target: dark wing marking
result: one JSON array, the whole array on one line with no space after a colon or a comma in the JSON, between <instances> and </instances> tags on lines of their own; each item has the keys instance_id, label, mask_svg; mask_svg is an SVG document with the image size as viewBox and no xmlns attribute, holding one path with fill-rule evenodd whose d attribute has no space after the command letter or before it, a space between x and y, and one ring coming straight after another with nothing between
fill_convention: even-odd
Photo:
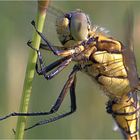
<instances>
[{"instance_id":1,"label":"dark wing marking","mask_svg":"<svg viewBox=\"0 0 140 140\"><path fill-rule=\"evenodd\" d=\"M124 23L125 27L125 31L126 29L125 34L126 32L125 37L125 45L127 46L121 46L123 47L122 50L123 57L124 61L124 65L125 65L127 71L128 77L130 84L131 88L133 89L137 87L139 82L138 76L137 72L136 61L134 53L133 42L133 28L134 24L133 26L134 19L132 9L128 9L126 13L125 24Z\"/></svg>"}]
</instances>

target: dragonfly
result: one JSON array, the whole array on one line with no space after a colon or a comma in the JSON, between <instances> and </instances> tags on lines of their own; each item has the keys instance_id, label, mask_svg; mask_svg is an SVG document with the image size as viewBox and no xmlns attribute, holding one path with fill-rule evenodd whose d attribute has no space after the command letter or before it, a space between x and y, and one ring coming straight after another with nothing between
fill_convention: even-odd
<instances>
[{"instance_id":1,"label":"dragonfly","mask_svg":"<svg viewBox=\"0 0 140 140\"><path fill-rule=\"evenodd\" d=\"M132 139L134 140L139 139L139 104L137 94L138 89L139 85L139 80L137 72L135 56L133 51L132 36L133 29L132 28L132 14L128 14L129 21L127 22L128 26L126 36L126 45L111 36L105 35L103 31L102 32L98 26L92 25L88 15L78 8L77 10L65 13L61 11L61 16L56 19L56 31L58 35L59 40L63 46L56 46L49 42L44 34L39 32L36 27L35 21L31 22L35 30L44 42L40 44L40 48L39 50L37 50L32 46L32 42L28 41L28 46L37 52L38 57L38 61L35 68L38 75L44 76L45 79L50 80L57 75L64 69L72 62L77 62L74 66L65 83L63 88L55 102L50 111L44 112L30 112L26 113L14 112L0 118L0 120L4 120L12 116L34 116L49 115L57 112L59 109L65 97L69 92L70 97L71 107L69 111L46 120L42 120L29 127L25 129L25 131L41 125L47 124L55 121L70 115L76 111L76 94L75 96L76 79L77 73L80 71L90 76L103 90L105 94L108 98L108 102L106 108L107 112L112 115L112 116L121 130L122 133L125 139ZM41 49L52 52L56 56L60 56L62 57L47 66L43 62L43 57L40 50Z\"/></svg>"}]
</instances>

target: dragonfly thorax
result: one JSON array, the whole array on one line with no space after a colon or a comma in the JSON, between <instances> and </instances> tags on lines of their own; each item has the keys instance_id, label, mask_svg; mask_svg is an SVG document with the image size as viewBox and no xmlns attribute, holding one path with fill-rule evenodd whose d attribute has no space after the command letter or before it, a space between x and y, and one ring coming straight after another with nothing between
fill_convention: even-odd
<instances>
[{"instance_id":1,"label":"dragonfly thorax","mask_svg":"<svg viewBox=\"0 0 140 140\"><path fill-rule=\"evenodd\" d=\"M75 10L77 11L72 11L74 12L67 13L62 16L58 18L57 17L56 24L56 30L60 41L63 45L69 41L71 40L72 41L77 42L85 40L87 40L89 36L89 31L91 30L90 27L90 22L89 17L84 13L80 11L82 10Z\"/></svg>"}]
</instances>

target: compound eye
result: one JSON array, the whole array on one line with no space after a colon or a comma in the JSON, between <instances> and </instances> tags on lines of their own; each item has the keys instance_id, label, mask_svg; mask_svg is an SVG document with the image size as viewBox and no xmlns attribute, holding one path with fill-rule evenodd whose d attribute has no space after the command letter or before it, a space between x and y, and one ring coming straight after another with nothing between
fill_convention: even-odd
<instances>
[{"instance_id":1,"label":"compound eye","mask_svg":"<svg viewBox=\"0 0 140 140\"><path fill-rule=\"evenodd\" d=\"M73 38L78 41L86 40L88 36L89 31L89 27L90 27L89 23L88 19L89 20L85 14L81 12L76 11L76 12L72 14L70 21L70 31Z\"/></svg>"},{"instance_id":2,"label":"compound eye","mask_svg":"<svg viewBox=\"0 0 140 140\"><path fill-rule=\"evenodd\" d=\"M69 24L69 19L65 17L59 17L58 19L57 17L56 24L56 29L59 39L62 44L67 40L68 40L70 35Z\"/></svg>"}]
</instances>

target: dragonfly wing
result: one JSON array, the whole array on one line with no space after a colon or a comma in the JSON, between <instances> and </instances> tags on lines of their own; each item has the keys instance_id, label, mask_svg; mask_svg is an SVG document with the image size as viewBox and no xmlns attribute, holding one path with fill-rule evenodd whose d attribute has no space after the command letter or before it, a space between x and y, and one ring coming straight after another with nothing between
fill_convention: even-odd
<instances>
[{"instance_id":1,"label":"dragonfly wing","mask_svg":"<svg viewBox=\"0 0 140 140\"><path fill-rule=\"evenodd\" d=\"M123 29L127 30L125 32L125 42L123 42L127 45L125 47L124 45L122 49L124 64L125 66L127 71L128 77L130 84L131 88L133 89L137 87L139 82L138 76L137 72L136 61L134 53L133 40L133 29L134 19L132 9L128 9L126 13L126 14L125 18L126 17L124 22L125 28Z\"/></svg>"}]
</instances>

